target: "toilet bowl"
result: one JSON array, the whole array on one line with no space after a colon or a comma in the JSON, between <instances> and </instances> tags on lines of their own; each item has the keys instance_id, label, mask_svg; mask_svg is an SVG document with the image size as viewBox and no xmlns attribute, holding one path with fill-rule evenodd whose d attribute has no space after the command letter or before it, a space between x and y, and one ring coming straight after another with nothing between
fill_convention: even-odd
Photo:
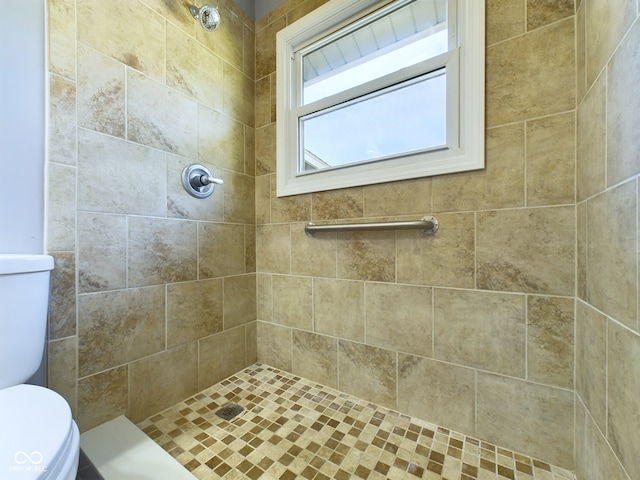
<instances>
[{"instance_id":1,"label":"toilet bowl","mask_svg":"<svg viewBox=\"0 0 640 480\"><path fill-rule=\"evenodd\" d=\"M49 293L49 275L53 265L53 258L45 255L18 255L0 254L0 480L72 480L76 478L79 456L79 432L68 404L59 394L44 387L24 384L38 369L45 345L47 308Z\"/></svg>"},{"instance_id":2,"label":"toilet bowl","mask_svg":"<svg viewBox=\"0 0 640 480\"><path fill-rule=\"evenodd\" d=\"M74 480L76 476L79 456L79 431L72 418L71 411L66 401L57 393L43 387L23 384L0 390L0 422L2 432L0 436L0 479L46 480Z\"/></svg>"}]
</instances>

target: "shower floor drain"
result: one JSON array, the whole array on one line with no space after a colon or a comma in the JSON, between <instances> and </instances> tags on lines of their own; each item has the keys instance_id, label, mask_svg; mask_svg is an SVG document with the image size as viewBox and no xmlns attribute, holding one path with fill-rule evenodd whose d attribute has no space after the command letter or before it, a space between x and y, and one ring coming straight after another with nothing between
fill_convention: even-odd
<instances>
[{"instance_id":1,"label":"shower floor drain","mask_svg":"<svg viewBox=\"0 0 640 480\"><path fill-rule=\"evenodd\" d=\"M221 418L228 421L234 418L244 411L244 408L239 405L235 404L228 404L223 407L214 413Z\"/></svg>"}]
</instances>

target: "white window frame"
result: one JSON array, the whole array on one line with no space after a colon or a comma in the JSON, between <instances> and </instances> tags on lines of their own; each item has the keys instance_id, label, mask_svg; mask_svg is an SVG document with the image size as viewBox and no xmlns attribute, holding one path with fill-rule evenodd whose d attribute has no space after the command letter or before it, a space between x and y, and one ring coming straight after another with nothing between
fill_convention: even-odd
<instances>
[{"instance_id":1,"label":"white window frame","mask_svg":"<svg viewBox=\"0 0 640 480\"><path fill-rule=\"evenodd\" d=\"M279 32L276 37L277 99L276 145L277 197L380 183L484 168L484 100L485 0L449 0L449 24L454 36L453 44L448 53L386 77L409 75L428 71L434 65L447 65L447 145L443 148L415 154L410 153L388 159L302 173L298 172L301 151L299 135L299 118L310 111L309 105L300 105L302 83L299 52L304 50L313 40L324 37L346 24L383 6L390 5L404 0L332 0ZM379 81L375 80L365 85L356 87L341 93L345 99L354 98ZM321 99L313 104L323 104Z\"/></svg>"}]
</instances>

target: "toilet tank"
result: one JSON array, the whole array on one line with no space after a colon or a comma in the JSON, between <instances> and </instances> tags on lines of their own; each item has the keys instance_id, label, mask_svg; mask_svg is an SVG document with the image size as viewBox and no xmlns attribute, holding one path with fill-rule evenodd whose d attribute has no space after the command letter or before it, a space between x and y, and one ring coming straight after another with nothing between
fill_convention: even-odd
<instances>
[{"instance_id":1,"label":"toilet tank","mask_svg":"<svg viewBox=\"0 0 640 480\"><path fill-rule=\"evenodd\" d=\"M54 266L53 257L46 255L12 254L0 254L0 389L23 383L31 377L38 369L44 352L46 336L50 273Z\"/></svg>"}]
</instances>

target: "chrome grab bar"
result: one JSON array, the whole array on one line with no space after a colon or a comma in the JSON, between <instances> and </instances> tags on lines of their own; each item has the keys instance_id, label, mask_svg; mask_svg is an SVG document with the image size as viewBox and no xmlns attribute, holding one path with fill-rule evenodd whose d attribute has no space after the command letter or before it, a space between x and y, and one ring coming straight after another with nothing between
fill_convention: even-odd
<instances>
[{"instance_id":1,"label":"chrome grab bar","mask_svg":"<svg viewBox=\"0 0 640 480\"><path fill-rule=\"evenodd\" d=\"M316 225L310 222L305 227L305 231L306 235L313 237L315 233L324 232L357 231L382 230L397 230L420 229L422 234L427 235L435 233L439 227L438 220L432 216L426 216L418 221L405 221L389 222L367 223L343 224Z\"/></svg>"}]
</instances>

